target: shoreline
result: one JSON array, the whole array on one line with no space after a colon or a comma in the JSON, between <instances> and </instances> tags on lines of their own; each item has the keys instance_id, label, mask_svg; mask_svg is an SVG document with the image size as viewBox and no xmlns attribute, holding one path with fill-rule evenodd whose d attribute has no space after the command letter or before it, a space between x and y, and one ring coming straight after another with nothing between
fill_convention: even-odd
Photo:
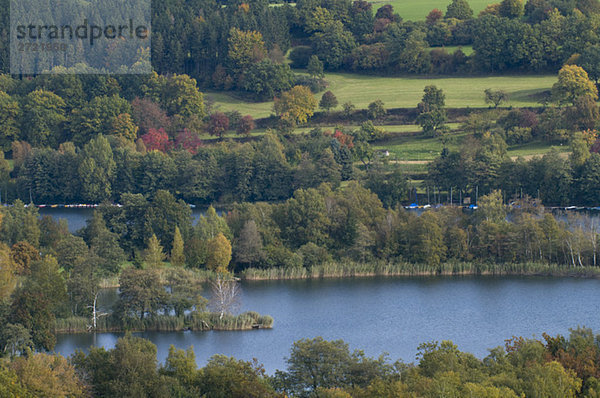
<instances>
[{"instance_id":1,"label":"shoreline","mask_svg":"<svg viewBox=\"0 0 600 398\"><path fill-rule=\"evenodd\" d=\"M346 278L393 277L441 277L464 276L497 276L557 277L600 278L600 267L572 267L541 263L516 263L492 264L469 262L455 263L443 263L438 266L408 263L384 263L380 262L368 263L338 263L334 262L308 268L247 268L233 275L241 281L268 281ZM120 287L117 276L102 278L99 285L103 289L116 289ZM209 271L192 269L200 282L208 282L216 275Z\"/></svg>"},{"instance_id":2,"label":"shoreline","mask_svg":"<svg viewBox=\"0 0 600 398\"><path fill-rule=\"evenodd\" d=\"M428 266L408 263L388 264L368 264L350 263L346 264L330 263L310 268L289 269L271 268L263 269L249 268L241 272L239 276L242 281L311 280L317 279L387 277L441 277L464 276L490 276L494 277L513 276L536 277L573 277L593 279L600 278L600 267L570 267L539 263L505 264L455 263L444 263L437 266Z\"/></svg>"}]
</instances>

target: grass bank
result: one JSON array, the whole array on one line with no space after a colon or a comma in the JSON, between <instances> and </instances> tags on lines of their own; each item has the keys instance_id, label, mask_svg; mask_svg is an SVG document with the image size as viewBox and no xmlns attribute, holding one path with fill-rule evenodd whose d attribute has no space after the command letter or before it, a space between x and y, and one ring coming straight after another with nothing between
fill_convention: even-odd
<instances>
[{"instance_id":1,"label":"grass bank","mask_svg":"<svg viewBox=\"0 0 600 398\"><path fill-rule=\"evenodd\" d=\"M205 312L192 314L184 316L167 316L163 315L143 319L135 318L129 318L123 321L110 316L101 318L97 322L96 332L121 332L130 331L134 332L149 331L174 332L188 330L197 331L220 330L226 330L230 331L272 328L274 319L270 316L262 315L252 311L236 315L226 314L221 318L219 313ZM72 317L55 320L55 333L86 333L92 331L89 326L91 322L89 318L83 317Z\"/></svg>"},{"instance_id":2,"label":"grass bank","mask_svg":"<svg viewBox=\"0 0 600 398\"><path fill-rule=\"evenodd\" d=\"M570 267L553 264L535 263L520 263L492 264L469 262L449 262L438 265L416 264L404 262L396 263L381 262L359 263L352 262L344 263L333 262L307 268L272 268L264 269L248 268L240 274L241 279L246 281L259 280L311 279L330 278L389 276L434 276L473 275L506 276L545 276L568 277L584 277L593 278L600 277L600 267Z\"/></svg>"}]
</instances>

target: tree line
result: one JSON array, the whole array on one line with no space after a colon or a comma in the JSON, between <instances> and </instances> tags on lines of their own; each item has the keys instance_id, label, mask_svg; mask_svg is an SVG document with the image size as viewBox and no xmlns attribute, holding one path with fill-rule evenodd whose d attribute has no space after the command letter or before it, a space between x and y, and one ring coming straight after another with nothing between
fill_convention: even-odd
<instances>
[{"instance_id":1,"label":"tree line","mask_svg":"<svg viewBox=\"0 0 600 398\"><path fill-rule=\"evenodd\" d=\"M216 354L198 369L193 348L181 350L171 346L164 364L157 363L157 347L147 340L128 334L118 340L113 349L93 348L86 354L80 351L67 359L58 355L26 353L3 362L0 367L0 392L5 396L129 397L134 396L161 397L265 397L374 398L464 396L517 398L522 396L577 397L596 397L600 388L598 381L600 374L598 337L588 328L571 329L568 337L543 335L543 339L509 338L505 345L493 348L483 360L461 350L450 341L424 343L418 347L417 362L392 361L385 355L375 358L367 356L360 350L352 351L343 340L327 341L320 337L293 342L285 368L269 376L257 361L250 362Z\"/></svg>"}]
</instances>

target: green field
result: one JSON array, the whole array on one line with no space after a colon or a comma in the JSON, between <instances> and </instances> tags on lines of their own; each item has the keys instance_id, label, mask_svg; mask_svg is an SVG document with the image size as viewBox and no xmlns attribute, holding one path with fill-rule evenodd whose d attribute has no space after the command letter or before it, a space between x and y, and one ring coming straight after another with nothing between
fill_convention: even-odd
<instances>
[{"instance_id":1,"label":"green field","mask_svg":"<svg viewBox=\"0 0 600 398\"><path fill-rule=\"evenodd\" d=\"M430 47L429 50L443 48L450 54L452 54L455 52L459 49L461 49L463 53L467 56L468 56L472 55L474 50L472 46L445 46L441 47Z\"/></svg>"},{"instance_id":2,"label":"green field","mask_svg":"<svg viewBox=\"0 0 600 398\"><path fill-rule=\"evenodd\" d=\"M397 135L388 140L383 140L374 144L374 148L376 149L389 151L392 159L402 162L411 162L430 161L436 158L440 153L442 149L442 144L439 138L423 137L419 135ZM456 150L464 138L467 134L463 132L453 131L448 135L452 138L448 145L449 150ZM458 127L454 124L449 124L450 128Z\"/></svg>"},{"instance_id":3,"label":"green field","mask_svg":"<svg viewBox=\"0 0 600 398\"><path fill-rule=\"evenodd\" d=\"M446 0L430 0L418 1L396 0L392 0L390 1L370 1L375 9L387 4L391 4L396 12L405 20L411 20L413 21L424 20L428 13L435 8L440 9L444 14L448 5L452 1ZM469 3L474 12L475 16L489 4L493 3L496 1L484 0L469 0Z\"/></svg>"},{"instance_id":4,"label":"green field","mask_svg":"<svg viewBox=\"0 0 600 398\"><path fill-rule=\"evenodd\" d=\"M443 89L446 95L446 105L450 107L486 107L483 91L488 88L505 90L509 94L510 99L506 106L539 106L537 99L540 93L549 90L556 80L556 76L552 75L539 76L527 75L480 77L384 77L337 73L328 73L326 79L330 85L329 89L336 95L340 104L350 101L359 109L367 107L369 103L377 99L381 99L387 108L408 107L415 107L422 97L424 86L433 84ZM228 94L206 92L205 97L214 102L214 108L223 111L239 110L242 114L250 114L257 118L268 117L272 112L272 102L254 103L245 102Z\"/></svg>"},{"instance_id":5,"label":"green field","mask_svg":"<svg viewBox=\"0 0 600 398\"><path fill-rule=\"evenodd\" d=\"M226 93L218 92L207 92L204 93L205 100L213 103L213 109L224 112L236 110L240 112L243 116L249 114L256 118L261 118L271 116L272 110L273 102L263 102L259 103L253 102L246 102Z\"/></svg>"},{"instance_id":6,"label":"green field","mask_svg":"<svg viewBox=\"0 0 600 398\"><path fill-rule=\"evenodd\" d=\"M374 144L374 149L390 151L391 159L404 163L412 170L420 170L426 167L422 163L431 161L439 155L442 149L442 144L439 138L430 138L409 134L394 135L389 139L378 142ZM562 153L568 152L570 148L566 145L562 146L556 146L543 142L533 142L527 144L512 146L508 148L508 156L513 158L520 157L529 158L533 156L542 155L555 149ZM448 145L448 149L453 150L458 150L463 140L469 135L465 132L453 130L449 135L451 139ZM459 125L451 123L447 125L452 129L456 129Z\"/></svg>"}]
</instances>

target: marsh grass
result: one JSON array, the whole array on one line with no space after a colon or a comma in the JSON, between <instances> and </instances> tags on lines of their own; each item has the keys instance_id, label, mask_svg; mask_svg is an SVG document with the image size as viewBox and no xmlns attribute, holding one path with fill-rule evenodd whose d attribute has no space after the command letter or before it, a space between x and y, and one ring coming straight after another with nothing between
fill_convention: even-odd
<instances>
[{"instance_id":1,"label":"marsh grass","mask_svg":"<svg viewBox=\"0 0 600 398\"><path fill-rule=\"evenodd\" d=\"M238 315L226 314L221 318L219 313L203 312L194 313L184 316L171 316L161 315L144 319L132 318L121 320L114 317L106 317L98 319L96 332L150 331L171 332L190 330L197 331L220 330L244 330L272 328L274 320L271 316L259 314L255 312L246 312ZM93 331L88 327L91 323L90 319L85 317L69 317L55 320L55 333L84 333Z\"/></svg>"},{"instance_id":2,"label":"marsh grass","mask_svg":"<svg viewBox=\"0 0 600 398\"><path fill-rule=\"evenodd\" d=\"M419 264L404 262L391 263L379 261L366 263L348 262L331 262L309 268L272 268L264 269L248 268L241 273L241 279L246 280L271 280L304 279L385 276L396 276L479 275L504 276L519 276L600 277L600 267L570 267L553 264L533 263L509 263L501 264L466 262L448 262L437 265Z\"/></svg>"}]
</instances>

